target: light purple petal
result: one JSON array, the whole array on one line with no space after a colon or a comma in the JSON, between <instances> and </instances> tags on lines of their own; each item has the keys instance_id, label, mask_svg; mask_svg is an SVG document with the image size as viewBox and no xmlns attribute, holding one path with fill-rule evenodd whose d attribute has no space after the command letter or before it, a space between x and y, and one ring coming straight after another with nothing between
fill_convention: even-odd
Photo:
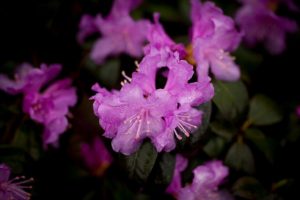
<instances>
[{"instance_id":1,"label":"light purple petal","mask_svg":"<svg viewBox=\"0 0 300 200\"><path fill-rule=\"evenodd\" d=\"M57 118L50 122L46 124L45 123L45 127L43 135L43 140L45 145L51 144L55 144L58 140L59 136L66 130L68 125L68 121L66 117L61 117L63 118Z\"/></svg>"},{"instance_id":2,"label":"light purple petal","mask_svg":"<svg viewBox=\"0 0 300 200\"><path fill-rule=\"evenodd\" d=\"M80 151L84 161L86 165L93 173L98 175L102 175L103 171L110 165L112 161L112 157L106 148L104 144L100 138L96 136L91 144L87 143L82 143L80 147Z\"/></svg>"},{"instance_id":3,"label":"light purple petal","mask_svg":"<svg viewBox=\"0 0 300 200\"><path fill-rule=\"evenodd\" d=\"M89 36L99 31L95 23L95 18L87 14L85 15L83 15L80 21L79 26L79 31L77 37L77 41L80 43L78 44L83 44L85 39Z\"/></svg>"}]
</instances>

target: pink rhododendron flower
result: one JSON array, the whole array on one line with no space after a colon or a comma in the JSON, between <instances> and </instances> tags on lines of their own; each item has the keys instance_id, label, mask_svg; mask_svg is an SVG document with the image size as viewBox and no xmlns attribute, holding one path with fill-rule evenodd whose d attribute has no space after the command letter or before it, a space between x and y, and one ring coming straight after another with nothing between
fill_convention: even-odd
<instances>
[{"instance_id":1,"label":"pink rhododendron flower","mask_svg":"<svg viewBox=\"0 0 300 200\"><path fill-rule=\"evenodd\" d=\"M166 192L171 194L179 200L230 200L234 198L228 193L224 191L219 191L218 186L222 183L224 179L228 174L228 168L223 165L221 161L211 161L197 167L193 170L194 176L192 183L183 187L181 184L180 172L184 171L187 165L187 160L181 156L177 154L176 160L176 164L172 181L166 191Z\"/></svg>"},{"instance_id":2,"label":"pink rhododendron flower","mask_svg":"<svg viewBox=\"0 0 300 200\"><path fill-rule=\"evenodd\" d=\"M203 112L193 108L208 101L213 97L214 91L211 83L208 77L202 79L202 81L191 83L187 82L193 77L193 67L184 60L182 61L176 48L172 50L172 47L177 45L170 40L165 34L161 26L156 21L150 34L159 35L152 38L145 50L146 55L139 65L138 71L133 73L131 78L125 76L127 80L124 82L121 90L109 92L97 85L92 88L98 93L91 98L94 100L94 112L99 119L99 123L105 131L104 136L108 137L113 139L112 146L115 151L128 155L137 150L144 138L150 138L152 142L158 151L170 151L176 147L174 135L181 141L183 134L189 137L190 133L200 125ZM157 88L156 83L157 72L163 67L167 68L166 83L162 88ZM160 40L160 45L156 42Z\"/></svg>"},{"instance_id":3,"label":"pink rhododendron flower","mask_svg":"<svg viewBox=\"0 0 300 200\"><path fill-rule=\"evenodd\" d=\"M87 143L82 143L80 148L81 154L87 167L93 174L97 176L101 176L110 165L112 161L112 157L99 137L95 137L91 144Z\"/></svg>"},{"instance_id":4,"label":"pink rhododendron flower","mask_svg":"<svg viewBox=\"0 0 300 200\"><path fill-rule=\"evenodd\" d=\"M100 64L109 56L114 55L118 55L122 53L126 53L131 56L136 57L142 56L143 52L143 46L146 40L146 36L148 29L150 23L146 20L140 20L134 21L130 15L130 11L140 4L141 1L133 0L115 0L113 6L109 15L104 18L100 15L99 15L94 18L88 15L84 15L80 23L80 30L78 35L78 39L81 43L87 36L96 31L101 32L101 38L98 39L93 46L91 53L91 59L96 63Z\"/></svg>"},{"instance_id":5,"label":"pink rhododendron flower","mask_svg":"<svg viewBox=\"0 0 300 200\"><path fill-rule=\"evenodd\" d=\"M27 91L38 90L42 87L42 85L51 80L57 76L61 69L61 65L57 64L53 64L48 66L45 64L41 64L40 68L33 68L31 64L25 63L24 63L17 67L17 68L16 72L14 76L14 80L12 80L7 76L0 74L0 89L10 94L26 93Z\"/></svg>"},{"instance_id":6,"label":"pink rhododendron flower","mask_svg":"<svg viewBox=\"0 0 300 200\"><path fill-rule=\"evenodd\" d=\"M287 33L295 32L297 30L297 26L296 22L285 17L278 16L275 12L276 6L279 2L272 0L263 0L265 1L257 0L244 0L243 5L238 11L236 15L236 21L244 31L245 35L245 40L248 45L253 46L259 42L263 42L269 52L273 54L278 54L282 52L285 48L285 39ZM297 10L297 8L292 1L283 1L291 10Z\"/></svg>"},{"instance_id":7,"label":"pink rhododendron flower","mask_svg":"<svg viewBox=\"0 0 300 200\"><path fill-rule=\"evenodd\" d=\"M69 111L69 107L74 106L77 100L76 91L71 85L71 79L65 79L56 82L48 87L44 92L39 92L35 91L26 93L24 97L23 106L24 112L28 113L32 119L44 125L44 129L43 138L44 144L54 144L58 141L59 135L63 133L67 129L68 125L68 121L66 116Z\"/></svg>"},{"instance_id":8,"label":"pink rhododendron flower","mask_svg":"<svg viewBox=\"0 0 300 200\"><path fill-rule=\"evenodd\" d=\"M44 145L57 143L59 135L63 133L67 129L68 125L67 115L70 107L74 106L77 100L75 88L71 86L71 80L67 79L56 81L42 92L40 92L41 88L48 82L56 77L61 70L61 66L57 64L50 65L42 64L40 68L34 68L28 64L23 64L18 69L15 75L15 80L10 80L7 76L1 75L0 79L1 85L1 89L11 94L23 93L24 97L23 102L23 111L29 114L33 120L44 125L43 141Z\"/></svg>"},{"instance_id":9,"label":"pink rhododendron flower","mask_svg":"<svg viewBox=\"0 0 300 200\"><path fill-rule=\"evenodd\" d=\"M192 28L192 42L194 58L197 64L198 77L202 78L208 75L210 69L217 79L232 81L239 79L240 75L240 71L237 65L235 64L234 60L235 59L228 54L236 49L240 42L242 34L237 31L233 20L229 17L224 15L222 10L213 3L209 2L202 3L198 0L191 0L191 17L193 25Z\"/></svg>"},{"instance_id":10,"label":"pink rhododendron flower","mask_svg":"<svg viewBox=\"0 0 300 200\"><path fill-rule=\"evenodd\" d=\"M10 179L9 180L11 171L8 166L4 164L0 164L0 199L3 200L29 200L31 195L29 194L31 193L26 192L25 189L32 189L30 188L32 187L27 185L33 181L32 177L29 179L25 179L25 177L16 177L12 179Z\"/></svg>"}]
</instances>

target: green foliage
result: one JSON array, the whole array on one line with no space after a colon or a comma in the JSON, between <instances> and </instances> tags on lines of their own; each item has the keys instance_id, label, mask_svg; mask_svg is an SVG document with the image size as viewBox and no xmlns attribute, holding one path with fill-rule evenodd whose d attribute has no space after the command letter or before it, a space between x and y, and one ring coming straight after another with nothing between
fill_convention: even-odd
<instances>
[{"instance_id":1,"label":"green foliage","mask_svg":"<svg viewBox=\"0 0 300 200\"><path fill-rule=\"evenodd\" d=\"M250 174L254 173L255 168L254 163L254 158L252 153L248 145L242 142L238 141L232 145L227 154L225 159L225 163L237 170L242 170L249 173Z\"/></svg>"},{"instance_id":2,"label":"green foliage","mask_svg":"<svg viewBox=\"0 0 300 200\"><path fill-rule=\"evenodd\" d=\"M227 141L231 141L231 140L238 131L238 130L229 123L223 123L215 121L213 122L211 122L210 125L211 130L219 136L227 140Z\"/></svg>"},{"instance_id":3,"label":"green foliage","mask_svg":"<svg viewBox=\"0 0 300 200\"><path fill-rule=\"evenodd\" d=\"M154 183L157 185L167 186L171 181L172 180L175 164L175 156L168 153L163 153L157 160L155 164L154 171L153 169L154 175Z\"/></svg>"},{"instance_id":4,"label":"green foliage","mask_svg":"<svg viewBox=\"0 0 300 200\"><path fill-rule=\"evenodd\" d=\"M282 115L276 104L270 99L263 95L257 95L252 98L252 99L250 103L250 109L248 119L249 117L250 122L254 124L255 125L270 125L278 122L282 120Z\"/></svg>"},{"instance_id":5,"label":"green foliage","mask_svg":"<svg viewBox=\"0 0 300 200\"><path fill-rule=\"evenodd\" d=\"M148 178L148 177L152 170L156 161L158 153L150 142L144 142L146 143L142 144L139 150L133 154L129 156L126 156L125 161L127 167L128 173L131 178L141 182L146 182Z\"/></svg>"},{"instance_id":6,"label":"green foliage","mask_svg":"<svg viewBox=\"0 0 300 200\"><path fill-rule=\"evenodd\" d=\"M218 157L224 150L226 144L226 140L220 137L212 137L209 141L204 147L203 150L211 157Z\"/></svg>"},{"instance_id":7,"label":"green foliage","mask_svg":"<svg viewBox=\"0 0 300 200\"><path fill-rule=\"evenodd\" d=\"M256 179L255 178L246 176L247 177L242 177L237 180L234 184L233 186L233 190L235 195L243 198L248 200L263 199L266 195L267 193L264 188L262 184Z\"/></svg>"},{"instance_id":8,"label":"green foliage","mask_svg":"<svg viewBox=\"0 0 300 200\"><path fill-rule=\"evenodd\" d=\"M211 114L212 108L211 102L207 102L207 103L201 105L197 108L203 112L201 124L197 130L192 134L191 133L191 137L187 139L188 143L192 146L195 146L200 139L201 139L203 135L206 131L208 128L210 121Z\"/></svg>"},{"instance_id":9,"label":"green foliage","mask_svg":"<svg viewBox=\"0 0 300 200\"><path fill-rule=\"evenodd\" d=\"M241 81L234 82L228 83L230 82L224 82L217 80L216 80L212 83L214 83L215 91L215 95L213 99L213 101L216 105L225 118L225 119L230 120L236 119L238 116L244 112L248 104L248 95L247 90L245 86Z\"/></svg>"},{"instance_id":10,"label":"green foliage","mask_svg":"<svg viewBox=\"0 0 300 200\"><path fill-rule=\"evenodd\" d=\"M245 135L245 137L249 140L254 144L255 144L258 149L263 153L268 160L269 162L273 162L274 158L275 150L275 145L273 141L272 143L272 140L266 137L263 133L263 132L258 129L255 129L254 128L246 130Z\"/></svg>"}]
</instances>

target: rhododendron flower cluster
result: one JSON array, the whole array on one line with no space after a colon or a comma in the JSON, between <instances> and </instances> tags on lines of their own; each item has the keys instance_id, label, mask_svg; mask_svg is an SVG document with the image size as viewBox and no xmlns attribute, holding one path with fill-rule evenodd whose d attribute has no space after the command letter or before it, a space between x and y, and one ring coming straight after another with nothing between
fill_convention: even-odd
<instances>
[{"instance_id":1,"label":"rhododendron flower cluster","mask_svg":"<svg viewBox=\"0 0 300 200\"><path fill-rule=\"evenodd\" d=\"M30 64L24 63L18 67L13 81L9 77L2 75L0 77L1 89L11 94L17 94L21 93L24 95L23 102L23 111L29 114L33 120L44 125L43 139L44 145L52 144L56 144L60 135L67 129L68 125L67 115L69 111L69 107L74 106L77 100L76 91L71 85L71 80L67 79L59 80L55 82L42 91L41 90L46 84L57 76L61 70L61 66L57 64L47 66L46 64L41 64L40 68L33 68Z\"/></svg>"},{"instance_id":2,"label":"rhododendron flower cluster","mask_svg":"<svg viewBox=\"0 0 300 200\"><path fill-rule=\"evenodd\" d=\"M10 179L11 170L10 169L6 164L0 164L0 199L3 200L26 200L30 199L31 194L25 191L26 189L30 189L32 188L28 184L32 182L33 180L32 178L28 179L24 179L26 178L22 176L20 177L16 177L12 179Z\"/></svg>"},{"instance_id":3,"label":"rhododendron flower cluster","mask_svg":"<svg viewBox=\"0 0 300 200\"><path fill-rule=\"evenodd\" d=\"M144 44L146 40L146 36L148 29L149 20L142 20L134 21L130 15L130 11L139 5L141 1L135 0L115 0L113 6L109 15L104 18L99 14L95 17L88 15L84 15L81 20L79 27L78 40L81 43L90 35L96 32L101 33L101 37L97 40L93 46L90 56L93 61L100 64L109 56L114 55L118 55L122 53L128 54L134 57L142 57L142 49Z\"/></svg>"},{"instance_id":4,"label":"rhododendron flower cluster","mask_svg":"<svg viewBox=\"0 0 300 200\"><path fill-rule=\"evenodd\" d=\"M207 76L210 68L215 77L218 79L229 81L233 81L239 79L240 75L240 71L237 65L235 64L234 59L229 53L235 50L240 43L242 34L236 30L234 21L229 17L224 15L222 10L213 3L208 1L202 4L199 0L191 0L191 17L193 26L192 27L192 41L193 53L197 66L198 77Z\"/></svg>"},{"instance_id":5,"label":"rhododendron flower cluster","mask_svg":"<svg viewBox=\"0 0 300 200\"><path fill-rule=\"evenodd\" d=\"M98 93L91 98L94 100L94 112L99 118L100 124L105 131L104 136L112 139L112 146L115 151L128 155L136 151L139 146L145 138L150 138L152 142L158 151L169 151L175 148L176 145L174 135L180 140L182 139L182 134L189 136L201 123L202 112L196 109L195 107L208 101L213 97L213 88L209 77L204 77L197 82L189 83L193 75L193 67L186 61L181 59L180 56L183 52L181 46L174 43L165 33L158 21L158 17L156 14L155 19L155 23L150 26L150 31L148 37L150 42L145 49L145 56L138 66L138 71L133 73L131 79L125 75L126 79L120 91L108 91L95 84L92 89ZM164 67L167 68L166 84L161 88L156 88L156 80L157 72Z\"/></svg>"},{"instance_id":6,"label":"rhododendron flower cluster","mask_svg":"<svg viewBox=\"0 0 300 200\"><path fill-rule=\"evenodd\" d=\"M285 48L285 39L287 33L295 32L298 27L296 22L285 17L280 16L276 15L275 11L278 5L281 1L277 0L242 0L243 5L238 11L236 15L236 21L244 31L245 35L244 39L248 45L253 46L259 42L263 42L269 52L273 54L278 54L282 52ZM282 0L291 10L297 11L299 9L289 0Z\"/></svg>"},{"instance_id":7,"label":"rhododendron flower cluster","mask_svg":"<svg viewBox=\"0 0 300 200\"><path fill-rule=\"evenodd\" d=\"M181 172L184 171L187 166L187 159L180 155L176 155L176 161L175 168L173 178L171 182L166 191L167 193L171 194L179 200L231 200L234 198L230 194L224 191L219 191L218 187L224 180L228 174L229 171L227 167L223 165L221 161L211 161L197 167L193 171L194 177L192 183L186 186L182 186L181 179Z\"/></svg>"}]
</instances>

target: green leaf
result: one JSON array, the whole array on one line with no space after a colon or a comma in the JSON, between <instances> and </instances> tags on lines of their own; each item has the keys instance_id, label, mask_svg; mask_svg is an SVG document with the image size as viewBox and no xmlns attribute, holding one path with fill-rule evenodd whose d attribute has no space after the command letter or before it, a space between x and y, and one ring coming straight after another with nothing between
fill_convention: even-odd
<instances>
[{"instance_id":1,"label":"green leaf","mask_svg":"<svg viewBox=\"0 0 300 200\"><path fill-rule=\"evenodd\" d=\"M282 115L276 104L270 99L262 95L257 95L252 98L252 99L250 103L250 109L248 117L252 124L257 125L268 125L276 123L282 120Z\"/></svg>"},{"instance_id":2,"label":"green leaf","mask_svg":"<svg viewBox=\"0 0 300 200\"><path fill-rule=\"evenodd\" d=\"M211 115L211 111L212 107L211 102L207 102L207 103L203 104L197 108L203 112L203 113L201 125L199 127L191 136L188 140L190 145L194 145L200 140L203 135L207 130L209 125Z\"/></svg>"},{"instance_id":3,"label":"green leaf","mask_svg":"<svg viewBox=\"0 0 300 200\"><path fill-rule=\"evenodd\" d=\"M241 170L251 174L252 173L253 173L255 168L254 165L254 158L252 153L249 147L245 144L241 142L237 142L232 145L227 154L224 162L233 168L239 171Z\"/></svg>"},{"instance_id":4,"label":"green leaf","mask_svg":"<svg viewBox=\"0 0 300 200\"><path fill-rule=\"evenodd\" d=\"M146 143L142 144L139 150L133 154L125 158L125 162L127 169L129 173L129 177L133 179L137 180L141 182L146 182L147 179L153 168L157 158L158 153L150 142L144 142Z\"/></svg>"},{"instance_id":5,"label":"green leaf","mask_svg":"<svg viewBox=\"0 0 300 200\"><path fill-rule=\"evenodd\" d=\"M262 131L259 131L261 130L251 128L251 129L246 130L245 135L245 137L249 140L254 143L259 150L264 153L265 157L267 158L269 162L273 162L274 158L274 154L275 150L274 151L274 146L271 141L266 137L265 136Z\"/></svg>"},{"instance_id":6,"label":"green leaf","mask_svg":"<svg viewBox=\"0 0 300 200\"><path fill-rule=\"evenodd\" d=\"M248 104L248 95L247 90L244 84L240 81L228 83L216 80L214 82L215 91L215 95L213 99L213 101L216 105L224 117L228 118L230 120L236 119L239 115L243 113L246 108Z\"/></svg>"},{"instance_id":7,"label":"green leaf","mask_svg":"<svg viewBox=\"0 0 300 200\"><path fill-rule=\"evenodd\" d=\"M210 139L208 143L204 146L204 151L211 157L217 157L221 154L224 149L226 142L226 140L220 137L214 137Z\"/></svg>"},{"instance_id":8,"label":"green leaf","mask_svg":"<svg viewBox=\"0 0 300 200\"><path fill-rule=\"evenodd\" d=\"M118 80L120 72L120 61L117 59L112 59L114 60L109 60L105 62L105 64L100 67L99 66L98 72L98 76L101 81L108 86L112 87L113 86L118 84Z\"/></svg>"},{"instance_id":9,"label":"green leaf","mask_svg":"<svg viewBox=\"0 0 300 200\"><path fill-rule=\"evenodd\" d=\"M238 131L236 128L229 124L222 123L218 122L215 121L210 124L211 131L215 133L225 139L229 141L231 141L231 140L233 137Z\"/></svg>"},{"instance_id":10,"label":"green leaf","mask_svg":"<svg viewBox=\"0 0 300 200\"><path fill-rule=\"evenodd\" d=\"M171 182L173 175L175 164L175 156L172 155L168 153L164 153L159 159L157 159L154 170L152 171L155 173L154 176L154 183L157 185L167 185Z\"/></svg>"},{"instance_id":11,"label":"green leaf","mask_svg":"<svg viewBox=\"0 0 300 200\"><path fill-rule=\"evenodd\" d=\"M41 152L43 151L42 146L40 142L40 134L39 136L36 132L23 127L22 127L18 129L12 142L12 146L22 149L28 153L32 158L36 160L40 158Z\"/></svg>"},{"instance_id":12,"label":"green leaf","mask_svg":"<svg viewBox=\"0 0 300 200\"><path fill-rule=\"evenodd\" d=\"M252 177L242 177L235 182L233 188L234 195L241 197L245 199L253 200L256 199L263 199L267 194L263 186L259 181Z\"/></svg>"},{"instance_id":13,"label":"green leaf","mask_svg":"<svg viewBox=\"0 0 300 200\"><path fill-rule=\"evenodd\" d=\"M17 173L18 174L22 172L23 172L24 165L26 164L27 160L29 160L29 156L21 149L13 147L11 147L7 145L1 145L0 148L0 163L4 163L8 165L12 168L13 173Z\"/></svg>"},{"instance_id":14,"label":"green leaf","mask_svg":"<svg viewBox=\"0 0 300 200\"><path fill-rule=\"evenodd\" d=\"M151 1L149 1L149 5L148 3L147 8L148 12L152 13L156 12L160 13L160 16L161 20L171 21L174 22L182 21L182 19L180 15L178 15L178 10L175 9L171 7L166 4L161 3L159 4L151 4L150 5Z\"/></svg>"}]
</instances>

